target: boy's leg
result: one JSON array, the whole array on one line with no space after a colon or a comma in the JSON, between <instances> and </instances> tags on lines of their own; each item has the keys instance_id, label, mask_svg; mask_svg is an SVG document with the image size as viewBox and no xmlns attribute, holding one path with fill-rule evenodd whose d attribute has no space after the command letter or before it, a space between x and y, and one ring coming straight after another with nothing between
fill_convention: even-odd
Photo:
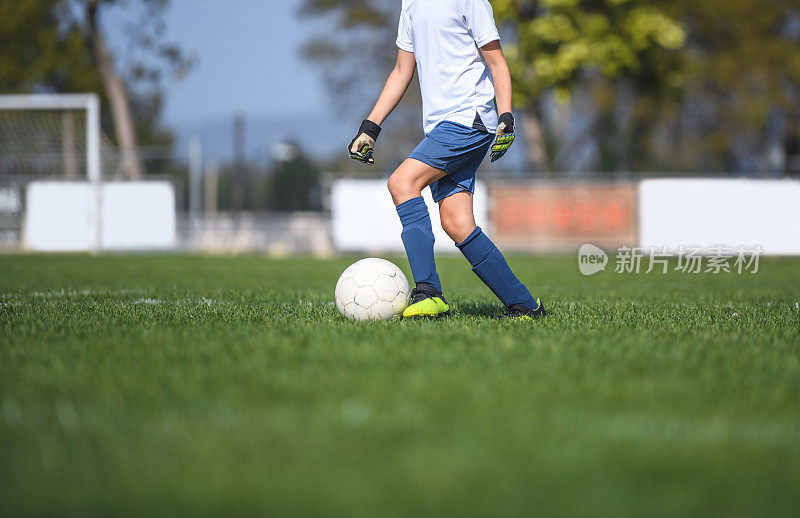
<instances>
[{"instance_id":1,"label":"boy's leg","mask_svg":"<svg viewBox=\"0 0 800 518\"><path fill-rule=\"evenodd\" d=\"M440 215L443 228L470 263L474 272L492 291L507 308L518 304L530 310L536 310L542 305L533 298L529 291L512 272L501 252L474 222L472 194L468 192L459 192L440 201Z\"/></svg>"},{"instance_id":2,"label":"boy's leg","mask_svg":"<svg viewBox=\"0 0 800 518\"><path fill-rule=\"evenodd\" d=\"M434 237L427 206L421 195L421 190L431 183L444 176L444 172L429 165L414 159L407 159L391 176L388 182L388 187L394 202L403 227L401 235L416 285L412 297L411 303L404 313L404 317L423 316L436 316L447 313L449 309L441 294L442 290L434 259Z\"/></svg>"}]
</instances>

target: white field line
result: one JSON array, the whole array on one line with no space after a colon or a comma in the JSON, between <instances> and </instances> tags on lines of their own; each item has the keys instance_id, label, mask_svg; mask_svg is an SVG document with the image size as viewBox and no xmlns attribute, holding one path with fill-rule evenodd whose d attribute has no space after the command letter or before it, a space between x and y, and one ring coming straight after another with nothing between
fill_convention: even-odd
<instances>
[{"instance_id":1,"label":"white field line","mask_svg":"<svg viewBox=\"0 0 800 518\"><path fill-rule=\"evenodd\" d=\"M711 444L730 442L745 445L790 447L796 449L800 443L800 423L791 423L775 421L761 421L734 420L722 417L700 418L639 414L621 414L613 416L598 416L597 431L603 436L610 439L645 441L668 441L673 442L696 441Z\"/></svg>"},{"instance_id":2,"label":"white field line","mask_svg":"<svg viewBox=\"0 0 800 518\"><path fill-rule=\"evenodd\" d=\"M134 305L138 305L142 304L147 305L157 305L166 303L166 301L159 299L145 298L141 298L134 301L133 302Z\"/></svg>"},{"instance_id":3,"label":"white field line","mask_svg":"<svg viewBox=\"0 0 800 518\"><path fill-rule=\"evenodd\" d=\"M125 289L112 291L82 290L67 290L62 289L58 290L53 290L45 292L40 291L36 291L25 293L8 293L0 294L0 299L5 300L9 299L14 300L23 300L26 298L41 298L45 299L69 297L84 297L106 295L111 296L141 294L145 294L147 290L137 289Z\"/></svg>"},{"instance_id":4,"label":"white field line","mask_svg":"<svg viewBox=\"0 0 800 518\"><path fill-rule=\"evenodd\" d=\"M574 433L582 435L586 433L599 438L612 441L630 441L650 444L667 442L677 444L697 442L710 445L730 443L744 446L769 447L780 447L796 450L800 448L800 420L790 418L786 420L769 420L747 419L724 416L699 416L627 412L617 413L611 412L605 413L593 408L570 406L542 415L542 420L557 428L572 429Z\"/></svg>"},{"instance_id":5,"label":"white field line","mask_svg":"<svg viewBox=\"0 0 800 518\"><path fill-rule=\"evenodd\" d=\"M62 289L44 292L40 291L25 293L12 293L0 294L0 307L28 306L35 300L68 299L78 299L97 296L114 297L139 294L144 295L148 291L139 289L126 289L111 291L85 290L66 290ZM117 306L123 307L131 304L136 305L150 305L173 304L177 306L187 305L192 306L215 306L232 304L230 302L202 297L195 299L189 298L172 301L147 297L142 297L130 302L118 302Z\"/></svg>"}]
</instances>

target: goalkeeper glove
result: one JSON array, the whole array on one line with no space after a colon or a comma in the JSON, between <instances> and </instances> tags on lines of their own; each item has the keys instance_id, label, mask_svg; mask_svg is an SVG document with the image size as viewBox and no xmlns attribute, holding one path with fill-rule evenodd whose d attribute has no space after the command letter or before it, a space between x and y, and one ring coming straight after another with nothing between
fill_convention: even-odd
<instances>
[{"instance_id":1,"label":"goalkeeper glove","mask_svg":"<svg viewBox=\"0 0 800 518\"><path fill-rule=\"evenodd\" d=\"M381 127L366 118L362 123L356 137L352 140L348 146L348 153L350 158L357 160L366 164L374 164L373 152L375 143L381 131Z\"/></svg>"},{"instance_id":2,"label":"goalkeeper glove","mask_svg":"<svg viewBox=\"0 0 800 518\"><path fill-rule=\"evenodd\" d=\"M493 162L504 156L515 140L515 135L514 131L515 123L514 116L510 113L507 112L500 115L497 132L497 136L491 149L491 162Z\"/></svg>"}]
</instances>

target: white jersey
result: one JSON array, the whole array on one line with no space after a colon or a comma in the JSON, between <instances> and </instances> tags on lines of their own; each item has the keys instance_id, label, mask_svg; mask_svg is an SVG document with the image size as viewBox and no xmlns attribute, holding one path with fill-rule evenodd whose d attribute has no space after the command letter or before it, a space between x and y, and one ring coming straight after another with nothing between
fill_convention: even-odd
<instances>
[{"instance_id":1,"label":"white jersey","mask_svg":"<svg viewBox=\"0 0 800 518\"><path fill-rule=\"evenodd\" d=\"M496 132L498 115L493 101L495 94L491 75L479 49L490 42L500 39L488 0L403 0L397 40L397 46L401 49L415 54L423 102L424 131L428 135L440 122L447 121L470 127L481 124L491 133Z\"/></svg>"}]
</instances>

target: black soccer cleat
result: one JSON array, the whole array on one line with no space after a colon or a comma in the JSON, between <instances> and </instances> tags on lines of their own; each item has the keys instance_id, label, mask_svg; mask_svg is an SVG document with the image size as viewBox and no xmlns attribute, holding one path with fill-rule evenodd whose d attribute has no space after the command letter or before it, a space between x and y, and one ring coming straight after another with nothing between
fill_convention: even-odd
<instances>
[{"instance_id":1,"label":"black soccer cleat","mask_svg":"<svg viewBox=\"0 0 800 518\"><path fill-rule=\"evenodd\" d=\"M516 318L533 320L544 317L548 314L547 313L541 300L536 298L537 307L533 309L527 307L521 304L513 304L507 307L506 312L499 319L514 319Z\"/></svg>"}]
</instances>

